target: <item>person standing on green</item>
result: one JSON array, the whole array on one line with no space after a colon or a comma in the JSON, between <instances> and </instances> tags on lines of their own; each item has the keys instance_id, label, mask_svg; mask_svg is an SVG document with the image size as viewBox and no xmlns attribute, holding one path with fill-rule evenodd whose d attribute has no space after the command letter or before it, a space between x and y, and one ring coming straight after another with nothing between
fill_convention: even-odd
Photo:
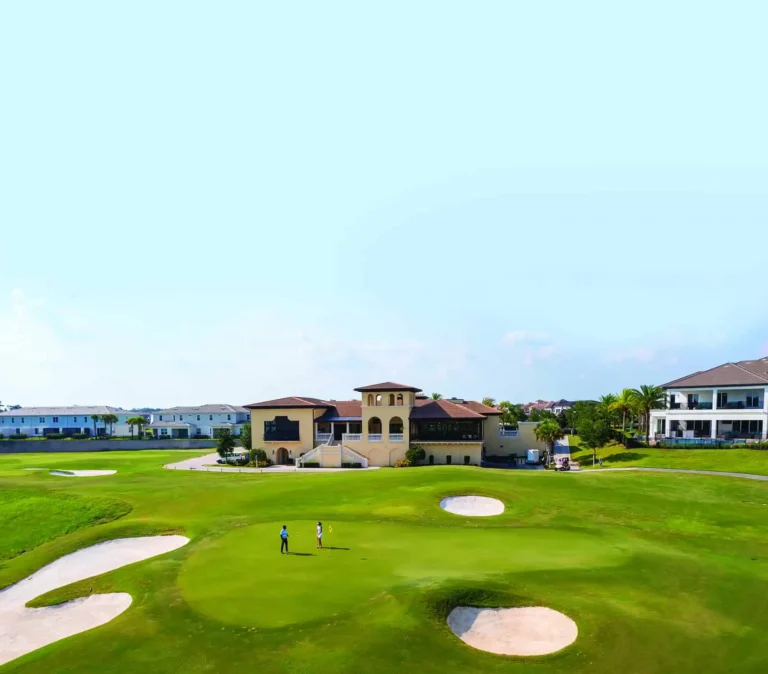
<instances>
[{"instance_id":1,"label":"person standing on green","mask_svg":"<svg viewBox=\"0 0 768 674\"><path fill-rule=\"evenodd\" d=\"M281 547L280 551L282 555L284 550L286 554L289 554L288 547L288 538L289 536L286 525L283 526L280 532L281 543Z\"/></svg>"}]
</instances>

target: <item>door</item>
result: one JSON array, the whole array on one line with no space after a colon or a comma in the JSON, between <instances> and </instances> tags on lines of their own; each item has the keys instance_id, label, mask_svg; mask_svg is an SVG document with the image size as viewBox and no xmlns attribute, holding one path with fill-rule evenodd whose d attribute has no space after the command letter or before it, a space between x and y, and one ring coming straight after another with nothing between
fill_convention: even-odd
<instances>
[{"instance_id":1,"label":"door","mask_svg":"<svg viewBox=\"0 0 768 674\"><path fill-rule=\"evenodd\" d=\"M337 441L342 441L343 435L346 431L346 424L334 424L334 439Z\"/></svg>"},{"instance_id":2,"label":"door","mask_svg":"<svg viewBox=\"0 0 768 674\"><path fill-rule=\"evenodd\" d=\"M282 447L277 450L276 457L276 463L279 465L286 465L288 462L288 449Z\"/></svg>"}]
</instances>

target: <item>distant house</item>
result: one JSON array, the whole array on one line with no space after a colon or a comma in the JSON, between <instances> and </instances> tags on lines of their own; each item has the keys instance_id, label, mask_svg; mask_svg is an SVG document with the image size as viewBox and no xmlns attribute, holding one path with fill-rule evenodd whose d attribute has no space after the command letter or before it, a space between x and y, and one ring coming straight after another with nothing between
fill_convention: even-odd
<instances>
[{"instance_id":1,"label":"distant house","mask_svg":"<svg viewBox=\"0 0 768 674\"><path fill-rule=\"evenodd\" d=\"M539 399L537 401L525 404L522 404L522 407L526 414L526 415L530 415L532 411L536 409L541 410L549 410L554 403L554 401L548 401Z\"/></svg>"},{"instance_id":2,"label":"distant house","mask_svg":"<svg viewBox=\"0 0 768 674\"><path fill-rule=\"evenodd\" d=\"M130 436L130 429L126 419L142 415L149 422L150 414L101 405L102 406L64 406L42 407L21 407L0 413L0 435L5 436L17 434L24 434L30 437L58 434L69 435L79 434L94 435L94 422L91 417L114 414L119 420L111 426L112 434L118 436ZM95 424L95 436L107 436L110 432L110 427L98 419Z\"/></svg>"},{"instance_id":3,"label":"distant house","mask_svg":"<svg viewBox=\"0 0 768 674\"><path fill-rule=\"evenodd\" d=\"M556 415L558 415L570 409L574 406L576 401L570 401L562 399L553 403L552 403L549 409Z\"/></svg>"},{"instance_id":4,"label":"distant house","mask_svg":"<svg viewBox=\"0 0 768 674\"><path fill-rule=\"evenodd\" d=\"M680 378L663 385L667 394L665 409L651 410L651 435L657 439L668 438L681 438L766 440L768 428L768 358L727 363Z\"/></svg>"},{"instance_id":5,"label":"distant house","mask_svg":"<svg viewBox=\"0 0 768 674\"><path fill-rule=\"evenodd\" d=\"M216 437L225 429L230 431L233 435L238 436L242 433L243 425L249 421L249 411L243 407L224 404L207 404L199 406L181 406L156 411L151 414L151 422L146 428L154 437L181 438L193 438L203 435L211 437Z\"/></svg>"}]
</instances>

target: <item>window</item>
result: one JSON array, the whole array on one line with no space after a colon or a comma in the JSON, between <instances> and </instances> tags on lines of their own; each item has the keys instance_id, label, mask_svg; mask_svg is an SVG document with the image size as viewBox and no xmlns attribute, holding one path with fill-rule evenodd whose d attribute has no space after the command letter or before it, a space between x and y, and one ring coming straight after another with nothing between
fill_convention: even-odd
<instances>
[{"instance_id":1,"label":"window","mask_svg":"<svg viewBox=\"0 0 768 674\"><path fill-rule=\"evenodd\" d=\"M22 425L25 421L25 419L23 416L21 419L21 420Z\"/></svg>"},{"instance_id":2,"label":"window","mask_svg":"<svg viewBox=\"0 0 768 674\"><path fill-rule=\"evenodd\" d=\"M15 423L15 418L12 417L11 419L11 423Z\"/></svg>"},{"instance_id":3,"label":"window","mask_svg":"<svg viewBox=\"0 0 768 674\"><path fill-rule=\"evenodd\" d=\"M403 396L402 394L398 394L397 396L396 405L398 406L402 406L403 404Z\"/></svg>"},{"instance_id":4,"label":"window","mask_svg":"<svg viewBox=\"0 0 768 674\"><path fill-rule=\"evenodd\" d=\"M389 394L389 406L394 406L395 404L395 399L394 394Z\"/></svg>"},{"instance_id":5,"label":"window","mask_svg":"<svg viewBox=\"0 0 768 674\"><path fill-rule=\"evenodd\" d=\"M451 455L447 455L446 458L446 464L450 465L452 462L452 457Z\"/></svg>"},{"instance_id":6,"label":"window","mask_svg":"<svg viewBox=\"0 0 768 674\"><path fill-rule=\"evenodd\" d=\"M201 418L200 415L197 415L196 420L199 421L200 421Z\"/></svg>"},{"instance_id":7,"label":"window","mask_svg":"<svg viewBox=\"0 0 768 674\"><path fill-rule=\"evenodd\" d=\"M213 419L213 415L209 415L209 421L212 421Z\"/></svg>"},{"instance_id":8,"label":"window","mask_svg":"<svg viewBox=\"0 0 768 674\"><path fill-rule=\"evenodd\" d=\"M183 421L183 415L180 414L179 416L179 420L182 421Z\"/></svg>"},{"instance_id":9,"label":"window","mask_svg":"<svg viewBox=\"0 0 768 674\"><path fill-rule=\"evenodd\" d=\"M469 465L470 463L470 457L469 455L465 455L464 458L464 465Z\"/></svg>"},{"instance_id":10,"label":"window","mask_svg":"<svg viewBox=\"0 0 768 674\"><path fill-rule=\"evenodd\" d=\"M727 392L718 392L717 397L717 408L723 408L727 407L728 399Z\"/></svg>"},{"instance_id":11,"label":"window","mask_svg":"<svg viewBox=\"0 0 768 674\"><path fill-rule=\"evenodd\" d=\"M760 407L759 395L755 394L756 395L746 395L746 408L756 408Z\"/></svg>"},{"instance_id":12,"label":"window","mask_svg":"<svg viewBox=\"0 0 768 674\"><path fill-rule=\"evenodd\" d=\"M57 423L59 422L59 418L57 417L53 417L53 423Z\"/></svg>"},{"instance_id":13,"label":"window","mask_svg":"<svg viewBox=\"0 0 768 674\"><path fill-rule=\"evenodd\" d=\"M74 423L77 423L78 419L77 421L77 417L74 417Z\"/></svg>"},{"instance_id":14,"label":"window","mask_svg":"<svg viewBox=\"0 0 768 674\"><path fill-rule=\"evenodd\" d=\"M227 418L228 421L231 420L231 415L229 414L228 413Z\"/></svg>"},{"instance_id":15,"label":"window","mask_svg":"<svg viewBox=\"0 0 768 674\"><path fill-rule=\"evenodd\" d=\"M695 393L696 394L688 394L687 399L688 397L688 404L689 408L698 406L699 400L699 394Z\"/></svg>"},{"instance_id":16,"label":"window","mask_svg":"<svg viewBox=\"0 0 768 674\"><path fill-rule=\"evenodd\" d=\"M163 420L163 416L161 415L159 415L159 420L161 421Z\"/></svg>"},{"instance_id":17,"label":"window","mask_svg":"<svg viewBox=\"0 0 768 674\"><path fill-rule=\"evenodd\" d=\"M35 428L35 434L38 435L40 434L40 430L39 428Z\"/></svg>"},{"instance_id":18,"label":"window","mask_svg":"<svg viewBox=\"0 0 768 674\"><path fill-rule=\"evenodd\" d=\"M168 433L168 429L166 428L162 428L161 431L161 435L167 435Z\"/></svg>"},{"instance_id":19,"label":"window","mask_svg":"<svg viewBox=\"0 0 768 674\"><path fill-rule=\"evenodd\" d=\"M380 406L382 403L382 395L380 394L379 393L376 397L375 404L376 406Z\"/></svg>"},{"instance_id":20,"label":"window","mask_svg":"<svg viewBox=\"0 0 768 674\"><path fill-rule=\"evenodd\" d=\"M40 417L39 420L40 423L45 423L45 417Z\"/></svg>"}]
</instances>

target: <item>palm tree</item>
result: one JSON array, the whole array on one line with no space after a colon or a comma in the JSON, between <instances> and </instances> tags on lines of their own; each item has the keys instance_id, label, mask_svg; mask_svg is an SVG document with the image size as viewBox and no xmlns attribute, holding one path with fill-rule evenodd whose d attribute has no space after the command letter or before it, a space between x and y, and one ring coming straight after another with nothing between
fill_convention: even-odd
<instances>
[{"instance_id":1,"label":"palm tree","mask_svg":"<svg viewBox=\"0 0 768 674\"><path fill-rule=\"evenodd\" d=\"M496 406L496 402L494 398L490 397L484 397L482 400L482 404L487 406L490 407L494 407Z\"/></svg>"},{"instance_id":2,"label":"palm tree","mask_svg":"<svg viewBox=\"0 0 768 674\"><path fill-rule=\"evenodd\" d=\"M138 427L140 429L143 424L146 423L144 417L138 416L127 418L126 422L129 426L132 440L134 435L134 427Z\"/></svg>"},{"instance_id":3,"label":"palm tree","mask_svg":"<svg viewBox=\"0 0 768 674\"><path fill-rule=\"evenodd\" d=\"M143 439L143 427L149 423L146 419L147 418L140 416L135 417L136 421L136 425L138 426L139 437Z\"/></svg>"},{"instance_id":4,"label":"palm tree","mask_svg":"<svg viewBox=\"0 0 768 674\"><path fill-rule=\"evenodd\" d=\"M621 412L622 416L622 432L625 432L627 415L632 413L635 403L632 389L624 388L611 405L611 411Z\"/></svg>"},{"instance_id":5,"label":"palm tree","mask_svg":"<svg viewBox=\"0 0 768 674\"><path fill-rule=\"evenodd\" d=\"M90 416L90 417L93 422L94 432L94 437L97 437L97 424L100 419L100 415L94 414Z\"/></svg>"},{"instance_id":6,"label":"palm tree","mask_svg":"<svg viewBox=\"0 0 768 674\"><path fill-rule=\"evenodd\" d=\"M538 441L546 443L548 456L553 453L555 441L564 438L564 431L556 421L552 419L547 419L535 426L534 433Z\"/></svg>"},{"instance_id":7,"label":"palm tree","mask_svg":"<svg viewBox=\"0 0 768 674\"><path fill-rule=\"evenodd\" d=\"M109 425L109 435L112 436L113 434L113 424L118 422L118 418L116 415L109 413L110 414L101 415L101 419L105 426Z\"/></svg>"},{"instance_id":8,"label":"palm tree","mask_svg":"<svg viewBox=\"0 0 768 674\"><path fill-rule=\"evenodd\" d=\"M633 389L632 394L639 413L644 417L644 429L646 436L646 441L650 444L650 411L653 409L659 409L663 407L666 401L666 395L664 389L658 386L652 385L643 385L638 389Z\"/></svg>"},{"instance_id":9,"label":"palm tree","mask_svg":"<svg viewBox=\"0 0 768 674\"><path fill-rule=\"evenodd\" d=\"M443 398L442 394L434 392L431 395L431 399L434 400L440 400Z\"/></svg>"}]
</instances>

